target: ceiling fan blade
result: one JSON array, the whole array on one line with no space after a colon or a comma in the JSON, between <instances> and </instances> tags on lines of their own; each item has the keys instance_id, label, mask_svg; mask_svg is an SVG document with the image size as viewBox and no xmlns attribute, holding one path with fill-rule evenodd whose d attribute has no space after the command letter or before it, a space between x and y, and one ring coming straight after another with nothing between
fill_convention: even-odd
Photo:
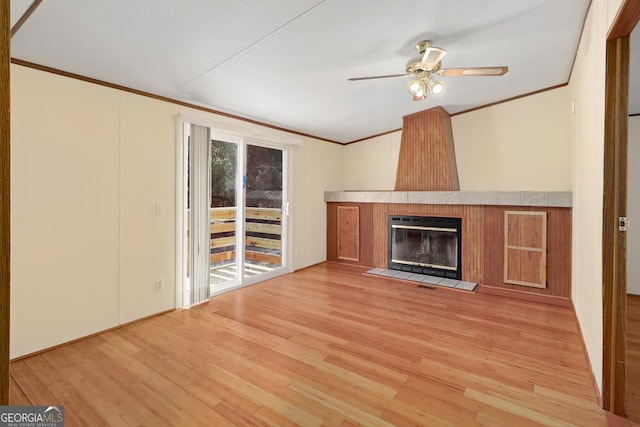
<instances>
[{"instance_id":1,"label":"ceiling fan blade","mask_svg":"<svg viewBox=\"0 0 640 427\"><path fill-rule=\"evenodd\" d=\"M500 76L505 74L509 71L507 66L496 66L494 67L481 67L459 68L442 69L437 72L439 75L447 77L458 76Z\"/></svg>"},{"instance_id":2,"label":"ceiling fan blade","mask_svg":"<svg viewBox=\"0 0 640 427\"><path fill-rule=\"evenodd\" d=\"M410 75L411 74L404 73L402 74L382 75L376 76L360 77L356 77L348 78L349 81L359 81L364 80L379 79L386 78L401 77Z\"/></svg>"},{"instance_id":3,"label":"ceiling fan blade","mask_svg":"<svg viewBox=\"0 0 640 427\"><path fill-rule=\"evenodd\" d=\"M434 47L429 47L425 49L425 50L420 63L423 70L431 71L431 70L435 69L447 52L446 50L440 48Z\"/></svg>"}]
</instances>

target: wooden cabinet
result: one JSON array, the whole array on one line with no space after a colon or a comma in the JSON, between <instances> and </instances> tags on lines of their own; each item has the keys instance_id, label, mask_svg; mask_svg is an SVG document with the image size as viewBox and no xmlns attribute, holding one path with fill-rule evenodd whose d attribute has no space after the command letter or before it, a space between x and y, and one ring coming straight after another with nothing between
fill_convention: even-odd
<instances>
[{"instance_id":1,"label":"wooden cabinet","mask_svg":"<svg viewBox=\"0 0 640 427\"><path fill-rule=\"evenodd\" d=\"M337 259L341 260L359 262L360 260L360 225L359 218L360 214L358 206L337 206Z\"/></svg>"},{"instance_id":2,"label":"wooden cabinet","mask_svg":"<svg viewBox=\"0 0 640 427\"><path fill-rule=\"evenodd\" d=\"M360 265L369 267L373 267L373 244L372 239L373 231L372 204L362 203L327 203L327 260Z\"/></svg>"}]
</instances>

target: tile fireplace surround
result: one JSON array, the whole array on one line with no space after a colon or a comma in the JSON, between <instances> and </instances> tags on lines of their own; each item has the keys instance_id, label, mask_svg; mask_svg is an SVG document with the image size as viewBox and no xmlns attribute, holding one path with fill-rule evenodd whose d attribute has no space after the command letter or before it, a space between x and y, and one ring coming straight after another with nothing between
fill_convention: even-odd
<instances>
[{"instance_id":1,"label":"tile fireplace surround","mask_svg":"<svg viewBox=\"0 0 640 427\"><path fill-rule=\"evenodd\" d=\"M481 191L477 192L469 191L325 191L325 202L376 203L418 204L441 205L483 205L549 207L572 207L572 192L543 192L521 191Z\"/></svg>"}]
</instances>

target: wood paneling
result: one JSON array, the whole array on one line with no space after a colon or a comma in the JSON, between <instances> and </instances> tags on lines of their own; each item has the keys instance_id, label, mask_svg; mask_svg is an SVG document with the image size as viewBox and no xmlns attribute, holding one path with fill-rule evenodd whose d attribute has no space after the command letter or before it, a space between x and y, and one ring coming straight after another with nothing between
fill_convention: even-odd
<instances>
[{"instance_id":1,"label":"wood paneling","mask_svg":"<svg viewBox=\"0 0 640 427\"><path fill-rule=\"evenodd\" d=\"M360 262L360 225L359 216L360 218L359 206L337 206L337 258L340 260Z\"/></svg>"},{"instance_id":2,"label":"wood paneling","mask_svg":"<svg viewBox=\"0 0 640 427\"><path fill-rule=\"evenodd\" d=\"M504 282L512 284L542 288L546 288L547 223L547 212L509 211L504 211L505 228L504 259L505 263L504 270Z\"/></svg>"},{"instance_id":3,"label":"wood paneling","mask_svg":"<svg viewBox=\"0 0 640 427\"><path fill-rule=\"evenodd\" d=\"M428 110L404 117L395 189L399 191L459 190L458 178L450 116L442 107L436 107Z\"/></svg>"},{"instance_id":4,"label":"wood paneling","mask_svg":"<svg viewBox=\"0 0 640 427\"><path fill-rule=\"evenodd\" d=\"M327 215L326 224L327 222L327 261L337 261L337 210L338 206L346 204L330 203L326 203Z\"/></svg>"},{"instance_id":5,"label":"wood paneling","mask_svg":"<svg viewBox=\"0 0 640 427\"><path fill-rule=\"evenodd\" d=\"M555 296L565 298L571 298L571 209L565 208L527 208L496 206L484 206L484 213L484 280L483 284L489 286ZM504 211L543 211L547 213L547 263L546 267L547 283L547 288L536 288L506 283L504 281Z\"/></svg>"},{"instance_id":6,"label":"wood paneling","mask_svg":"<svg viewBox=\"0 0 640 427\"><path fill-rule=\"evenodd\" d=\"M607 426L605 414L596 402L572 309L482 294L463 293L444 289L429 291L399 281L361 274L366 268L327 262L257 285L220 295L189 310L176 310L12 363L12 380L18 393L12 396L11 404L64 404L67 427L128 425L181 426L273 425L284 426L411 426Z\"/></svg>"},{"instance_id":7,"label":"wood paneling","mask_svg":"<svg viewBox=\"0 0 640 427\"><path fill-rule=\"evenodd\" d=\"M10 281L10 82L10 74L9 70L10 58L10 0L0 0L0 405L7 405L9 400L9 333Z\"/></svg>"}]
</instances>

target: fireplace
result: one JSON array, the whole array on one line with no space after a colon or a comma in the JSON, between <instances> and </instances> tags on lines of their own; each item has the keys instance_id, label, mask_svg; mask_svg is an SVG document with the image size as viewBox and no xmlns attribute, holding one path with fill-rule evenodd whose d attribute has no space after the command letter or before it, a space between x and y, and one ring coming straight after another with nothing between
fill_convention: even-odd
<instances>
[{"instance_id":1,"label":"fireplace","mask_svg":"<svg viewBox=\"0 0 640 427\"><path fill-rule=\"evenodd\" d=\"M410 216L404 216L390 215L388 220L389 226L389 239L388 249L389 269L461 280L462 265L461 248L461 218Z\"/></svg>"}]
</instances>

